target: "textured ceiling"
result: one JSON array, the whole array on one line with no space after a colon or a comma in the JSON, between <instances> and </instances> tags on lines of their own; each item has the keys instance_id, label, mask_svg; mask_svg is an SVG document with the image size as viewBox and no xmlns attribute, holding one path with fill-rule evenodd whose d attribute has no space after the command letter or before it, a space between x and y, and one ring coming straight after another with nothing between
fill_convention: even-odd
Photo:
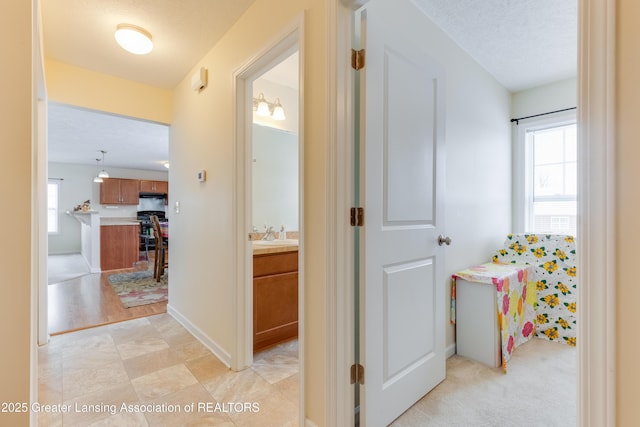
<instances>
[{"instance_id":1,"label":"textured ceiling","mask_svg":"<svg viewBox=\"0 0 640 427\"><path fill-rule=\"evenodd\" d=\"M167 171L162 164L168 160L169 127L165 125L89 110L49 102L48 113L49 126L48 131L49 148L47 160L54 162L80 164L96 164L96 159L102 156L99 150L107 151L105 158L106 167L119 167L135 169Z\"/></svg>"},{"instance_id":2,"label":"textured ceiling","mask_svg":"<svg viewBox=\"0 0 640 427\"><path fill-rule=\"evenodd\" d=\"M441 28L460 46L509 90L514 92L577 76L577 0L412 0L435 24Z\"/></svg>"},{"instance_id":3,"label":"textured ceiling","mask_svg":"<svg viewBox=\"0 0 640 427\"><path fill-rule=\"evenodd\" d=\"M174 88L190 70L215 44L254 0L41 0L45 57L127 79L169 89ZM575 76L577 57L577 0L411 0L469 54L509 90L516 91ZM166 126L66 106L51 104L49 114L49 160L57 162L93 164L101 149L107 150L107 165L145 169L159 169L168 156L168 130ZM124 51L115 42L113 33L118 23L131 23L145 28L153 35L154 49L149 55L137 56ZM284 69L296 70L292 61L262 77L287 86L288 73Z\"/></svg>"}]
</instances>

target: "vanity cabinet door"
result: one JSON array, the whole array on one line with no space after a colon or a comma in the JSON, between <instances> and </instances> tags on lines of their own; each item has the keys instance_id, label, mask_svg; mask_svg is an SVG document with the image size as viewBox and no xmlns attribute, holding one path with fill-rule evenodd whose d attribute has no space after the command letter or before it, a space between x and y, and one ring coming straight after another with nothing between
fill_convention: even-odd
<instances>
[{"instance_id":1,"label":"vanity cabinet door","mask_svg":"<svg viewBox=\"0 0 640 427\"><path fill-rule=\"evenodd\" d=\"M298 333L298 272L287 273L260 277L254 279L253 313L254 335L254 352L286 340L297 337Z\"/></svg>"},{"instance_id":2,"label":"vanity cabinet door","mask_svg":"<svg viewBox=\"0 0 640 427\"><path fill-rule=\"evenodd\" d=\"M253 260L253 270L254 274L253 285L253 348L254 352L291 339L297 338L298 334L298 251L290 251L281 253L254 255Z\"/></svg>"}]
</instances>

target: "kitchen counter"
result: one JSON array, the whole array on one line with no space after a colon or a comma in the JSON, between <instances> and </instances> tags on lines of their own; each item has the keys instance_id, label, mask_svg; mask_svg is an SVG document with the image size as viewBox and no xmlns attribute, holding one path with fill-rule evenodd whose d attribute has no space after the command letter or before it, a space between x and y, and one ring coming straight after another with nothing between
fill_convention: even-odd
<instances>
[{"instance_id":1,"label":"kitchen counter","mask_svg":"<svg viewBox=\"0 0 640 427\"><path fill-rule=\"evenodd\" d=\"M135 218L123 217L102 217L100 223L101 226L118 226L135 225L139 225L140 221Z\"/></svg>"},{"instance_id":2,"label":"kitchen counter","mask_svg":"<svg viewBox=\"0 0 640 427\"><path fill-rule=\"evenodd\" d=\"M287 239L285 240L278 240L268 241L258 240L252 241L253 251L253 255L261 255L297 251L298 249L298 239Z\"/></svg>"},{"instance_id":3,"label":"kitchen counter","mask_svg":"<svg viewBox=\"0 0 640 427\"><path fill-rule=\"evenodd\" d=\"M98 211L67 211L68 214L80 222L81 230L81 253L87 262L91 273L101 273L100 258L100 215Z\"/></svg>"}]
</instances>

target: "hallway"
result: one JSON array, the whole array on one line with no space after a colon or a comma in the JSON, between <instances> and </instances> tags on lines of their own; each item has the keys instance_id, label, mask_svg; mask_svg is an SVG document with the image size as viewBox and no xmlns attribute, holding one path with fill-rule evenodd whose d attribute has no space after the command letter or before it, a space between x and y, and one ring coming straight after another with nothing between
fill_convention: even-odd
<instances>
[{"instance_id":1,"label":"hallway","mask_svg":"<svg viewBox=\"0 0 640 427\"><path fill-rule=\"evenodd\" d=\"M210 351L168 314L161 314L51 337L50 343L38 349L39 365L39 401L41 405L50 404L67 412L59 413L43 410L39 416L39 426L170 426L185 425L234 427L249 426L298 426L298 350L297 341L288 342L255 355L253 368L233 373L217 359Z\"/></svg>"}]
</instances>

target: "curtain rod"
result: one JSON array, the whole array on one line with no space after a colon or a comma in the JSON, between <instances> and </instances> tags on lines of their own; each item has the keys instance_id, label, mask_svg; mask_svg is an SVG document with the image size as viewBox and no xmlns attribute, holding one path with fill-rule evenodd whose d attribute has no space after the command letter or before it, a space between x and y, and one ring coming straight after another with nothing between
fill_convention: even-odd
<instances>
[{"instance_id":1,"label":"curtain rod","mask_svg":"<svg viewBox=\"0 0 640 427\"><path fill-rule=\"evenodd\" d=\"M534 115L517 118L514 118L510 119L511 123L515 122L517 126L518 124L519 126L519 121L521 120L538 117L567 111L574 110L577 108L575 107L570 107L572 108L568 108L549 112Z\"/></svg>"}]
</instances>

